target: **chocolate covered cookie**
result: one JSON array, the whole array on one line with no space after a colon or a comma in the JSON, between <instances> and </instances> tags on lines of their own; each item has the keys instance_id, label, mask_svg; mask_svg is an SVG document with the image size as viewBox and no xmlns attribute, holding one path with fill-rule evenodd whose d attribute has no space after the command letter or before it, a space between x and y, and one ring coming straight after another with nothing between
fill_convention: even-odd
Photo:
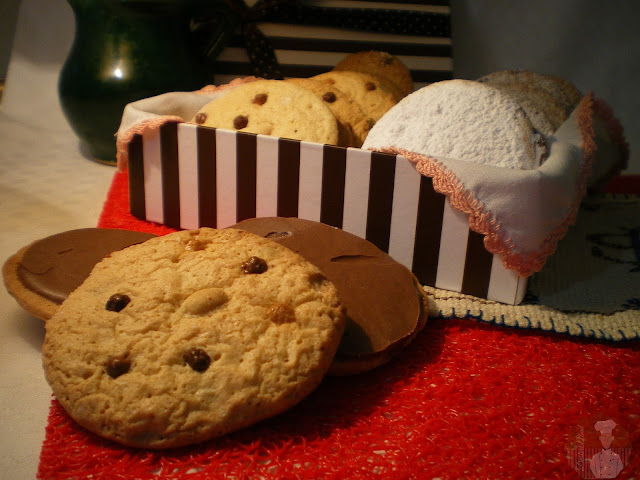
<instances>
[{"instance_id":1,"label":"chocolate covered cookie","mask_svg":"<svg viewBox=\"0 0 640 480\"><path fill-rule=\"evenodd\" d=\"M206 228L172 233L114 253L98 263L83 284L71 293L47 324L42 356L46 376L60 404L76 422L98 435L129 446L151 448L175 447L199 442L237 430L277 414L296 404L318 386L332 361L344 329L345 317L335 287L313 264L278 243L241 230Z\"/></svg>"},{"instance_id":2,"label":"chocolate covered cookie","mask_svg":"<svg viewBox=\"0 0 640 480\"><path fill-rule=\"evenodd\" d=\"M95 264L113 252L147 240L156 235L127 230L115 229L83 228L59 233L36 241L24 247L6 261L3 267L3 280L8 291L26 311L37 318L47 320L57 311L60 305L88 276Z\"/></svg>"},{"instance_id":3,"label":"chocolate covered cookie","mask_svg":"<svg viewBox=\"0 0 640 480\"><path fill-rule=\"evenodd\" d=\"M360 373L370 370L387 362L416 336L427 321L428 312L426 295L413 274L371 243L346 231L320 223L296 218L280 218L271 217L244 220L234 226L276 241L300 254L320 268L331 282L336 285L340 298L346 309L347 321L345 332L329 373L339 375Z\"/></svg>"}]
</instances>

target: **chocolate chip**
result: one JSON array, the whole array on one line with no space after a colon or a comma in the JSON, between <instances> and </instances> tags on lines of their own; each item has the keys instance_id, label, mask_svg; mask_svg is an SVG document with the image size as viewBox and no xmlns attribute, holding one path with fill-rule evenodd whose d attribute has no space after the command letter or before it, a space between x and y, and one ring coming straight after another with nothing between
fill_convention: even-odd
<instances>
[{"instance_id":1,"label":"chocolate chip","mask_svg":"<svg viewBox=\"0 0 640 480\"><path fill-rule=\"evenodd\" d=\"M365 85L365 86L368 91L372 91L376 89L376 87L374 83L372 82L367 82Z\"/></svg>"},{"instance_id":2,"label":"chocolate chip","mask_svg":"<svg viewBox=\"0 0 640 480\"><path fill-rule=\"evenodd\" d=\"M256 256L252 256L252 257L243 263L242 263L241 267L244 273L249 274L261 274L267 271L268 267L266 261Z\"/></svg>"},{"instance_id":3,"label":"chocolate chip","mask_svg":"<svg viewBox=\"0 0 640 480\"><path fill-rule=\"evenodd\" d=\"M390 65L394 62L394 58L390 56L384 58L383 63L386 65Z\"/></svg>"},{"instance_id":4,"label":"chocolate chip","mask_svg":"<svg viewBox=\"0 0 640 480\"><path fill-rule=\"evenodd\" d=\"M295 313L294 309L290 306L285 304L274 304L269 308L268 315L269 320L274 323L279 325L286 323L292 323L296 321Z\"/></svg>"},{"instance_id":5,"label":"chocolate chip","mask_svg":"<svg viewBox=\"0 0 640 480\"><path fill-rule=\"evenodd\" d=\"M114 379L126 373L130 370L131 364L127 356L128 355L120 355L122 356L110 357L105 364L105 370L108 375Z\"/></svg>"},{"instance_id":6,"label":"chocolate chip","mask_svg":"<svg viewBox=\"0 0 640 480\"><path fill-rule=\"evenodd\" d=\"M207 370L210 366L211 360L208 354L202 349L193 347L184 352L182 357L185 362L195 371L199 372L203 372Z\"/></svg>"},{"instance_id":7,"label":"chocolate chip","mask_svg":"<svg viewBox=\"0 0 640 480\"><path fill-rule=\"evenodd\" d=\"M127 295L117 293L112 295L107 301L105 306L106 310L115 312L119 312L125 308L131 300Z\"/></svg>"},{"instance_id":8,"label":"chocolate chip","mask_svg":"<svg viewBox=\"0 0 640 480\"><path fill-rule=\"evenodd\" d=\"M258 93L260 94L256 94L252 101L252 103L259 105L262 105L266 103L268 97L267 94L263 93Z\"/></svg>"},{"instance_id":9,"label":"chocolate chip","mask_svg":"<svg viewBox=\"0 0 640 480\"><path fill-rule=\"evenodd\" d=\"M233 125L236 130L239 130L245 128L248 124L248 120L247 116L239 115L235 117L233 121Z\"/></svg>"},{"instance_id":10,"label":"chocolate chip","mask_svg":"<svg viewBox=\"0 0 640 480\"><path fill-rule=\"evenodd\" d=\"M328 103L332 103L336 101L336 97L334 92L329 92L331 91L324 93L322 97L323 100Z\"/></svg>"},{"instance_id":11,"label":"chocolate chip","mask_svg":"<svg viewBox=\"0 0 640 480\"><path fill-rule=\"evenodd\" d=\"M197 124L204 124L206 121L208 117L206 113L201 112L197 114L196 113L195 119L194 119Z\"/></svg>"}]
</instances>

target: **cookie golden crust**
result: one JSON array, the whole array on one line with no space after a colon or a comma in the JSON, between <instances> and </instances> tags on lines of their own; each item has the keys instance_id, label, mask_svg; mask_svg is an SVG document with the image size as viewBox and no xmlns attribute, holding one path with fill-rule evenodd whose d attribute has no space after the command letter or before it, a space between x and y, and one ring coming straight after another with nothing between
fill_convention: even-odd
<instances>
[{"instance_id":1,"label":"cookie golden crust","mask_svg":"<svg viewBox=\"0 0 640 480\"><path fill-rule=\"evenodd\" d=\"M22 308L28 313L34 317L45 321L52 317L60 305L26 287L20 279L19 275L20 263L28 246L21 249L6 260L3 266L3 278L6 289L15 299Z\"/></svg>"},{"instance_id":2,"label":"cookie golden crust","mask_svg":"<svg viewBox=\"0 0 640 480\"><path fill-rule=\"evenodd\" d=\"M278 80L257 80L252 82L241 84L225 92L201 108L192 119L193 123L205 126L280 137L334 145L338 144L338 128L336 119L327 105L318 96L306 89L292 83Z\"/></svg>"},{"instance_id":3,"label":"cookie golden crust","mask_svg":"<svg viewBox=\"0 0 640 480\"><path fill-rule=\"evenodd\" d=\"M46 377L59 401L72 418L92 432L125 445L149 448L165 448L193 444L240 429L281 412L296 404L318 386L331 363L343 333L345 317L335 288L316 267L282 245L249 233L233 229L218 230L204 229L173 233L117 252L97 265L87 280L72 293L46 325L43 359Z\"/></svg>"},{"instance_id":4,"label":"cookie golden crust","mask_svg":"<svg viewBox=\"0 0 640 480\"><path fill-rule=\"evenodd\" d=\"M386 52L376 51L364 51L351 54L347 56L336 65L333 70L338 71L353 71L371 74L382 77L393 83L403 97L409 94L414 90L413 81L409 69L396 57Z\"/></svg>"},{"instance_id":5,"label":"cookie golden crust","mask_svg":"<svg viewBox=\"0 0 640 480\"><path fill-rule=\"evenodd\" d=\"M334 115L338 123L339 138L338 142L338 146L359 148L371 127L371 122L366 116L358 104L349 96L334 86L317 80L306 78L292 78L285 80L305 88L315 94L325 102Z\"/></svg>"},{"instance_id":6,"label":"cookie golden crust","mask_svg":"<svg viewBox=\"0 0 640 480\"><path fill-rule=\"evenodd\" d=\"M377 77L367 73L348 71L332 71L317 75L311 78L334 86L349 95L356 101L363 111L365 115L375 122L394 105L399 101L396 94Z\"/></svg>"}]
</instances>

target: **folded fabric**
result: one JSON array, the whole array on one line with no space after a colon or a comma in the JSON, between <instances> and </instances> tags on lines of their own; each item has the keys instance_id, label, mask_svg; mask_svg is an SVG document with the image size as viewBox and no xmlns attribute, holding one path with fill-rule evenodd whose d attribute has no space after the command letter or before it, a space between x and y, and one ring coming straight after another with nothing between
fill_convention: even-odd
<instances>
[{"instance_id":1,"label":"folded fabric","mask_svg":"<svg viewBox=\"0 0 640 480\"><path fill-rule=\"evenodd\" d=\"M569 226L575 223L578 207L590 183L600 182L625 166L628 159L627 145L620 133L621 128L604 102L588 93L568 119L552 137L548 137L549 156L538 169L524 170L505 168L413 153L393 145L377 149L384 152L403 155L414 162L419 172L434 179L434 188L449 197L453 207L468 215L471 229L485 236L484 244L488 251L501 256L506 267L525 277L541 270L546 260L555 250L558 242L566 233Z\"/></svg>"}]
</instances>

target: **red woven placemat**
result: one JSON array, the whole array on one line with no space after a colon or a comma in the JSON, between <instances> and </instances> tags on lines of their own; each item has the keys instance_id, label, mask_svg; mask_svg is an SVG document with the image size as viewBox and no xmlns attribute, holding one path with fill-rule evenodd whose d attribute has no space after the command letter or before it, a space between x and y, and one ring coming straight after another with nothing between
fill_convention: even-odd
<instances>
[{"instance_id":1,"label":"red woven placemat","mask_svg":"<svg viewBox=\"0 0 640 480\"><path fill-rule=\"evenodd\" d=\"M248 429L190 448L160 452L127 449L99 438L76 426L53 399L37 478L46 479L92 478L97 479L164 479L260 478L269 479L308 478L338 479L477 478L596 478L589 470L589 458L599 450L598 435L593 426L597 420L613 419L617 424L611 449L621 455L625 466L617 478L630 478L640 472L640 452L632 452L634 446L640 447L640 341L612 344L546 333L500 327L466 320L431 320L421 334L393 363L357 377L327 378L313 394L292 410ZM126 174L117 173L98 226L136 229L162 234L171 230L134 219L128 214ZM573 467L580 461L584 466L579 474Z\"/></svg>"}]
</instances>

